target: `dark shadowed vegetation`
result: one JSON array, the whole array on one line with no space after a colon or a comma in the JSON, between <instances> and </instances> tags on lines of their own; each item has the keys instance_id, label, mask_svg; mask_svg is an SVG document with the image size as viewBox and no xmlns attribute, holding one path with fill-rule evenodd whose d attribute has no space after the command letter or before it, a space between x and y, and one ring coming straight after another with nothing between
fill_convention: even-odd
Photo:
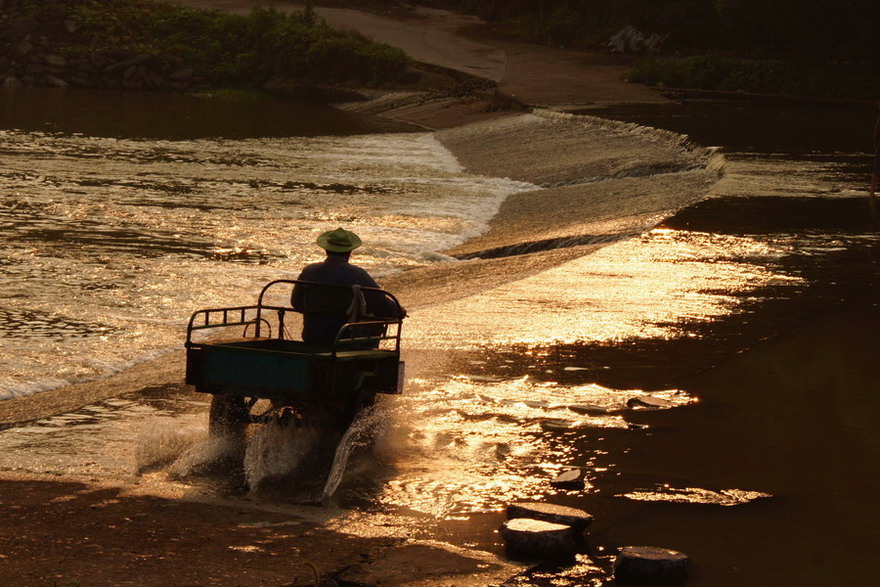
<instances>
[{"instance_id":1,"label":"dark shadowed vegetation","mask_svg":"<svg viewBox=\"0 0 880 587\"><path fill-rule=\"evenodd\" d=\"M653 57L638 61L629 75L631 81L657 86L730 92L748 92L765 94L807 96L824 98L873 100L880 97L880 79L873 65L861 63L843 63L792 61L765 59L744 59L711 54L700 56L678 57Z\"/></svg>"},{"instance_id":2,"label":"dark shadowed vegetation","mask_svg":"<svg viewBox=\"0 0 880 587\"><path fill-rule=\"evenodd\" d=\"M149 74L156 76L189 70L193 73L187 80L197 80L202 85L214 86L259 87L277 75L296 81L329 84L353 83L379 85L399 80L406 72L409 58L399 49L372 42L356 33L334 30L310 11L282 13L271 8L256 8L247 16L202 10L149 0L0 0L0 75L17 75L25 83L40 83L47 56L51 55L49 67L66 62L69 76L85 85L114 86L136 79L129 68L149 65ZM129 73L127 78L111 79L106 76L120 63L128 64L118 70Z\"/></svg>"},{"instance_id":3,"label":"dark shadowed vegetation","mask_svg":"<svg viewBox=\"0 0 880 587\"><path fill-rule=\"evenodd\" d=\"M663 36L662 54L638 66L631 79L646 83L689 88L875 99L880 96L880 80L875 72L880 61L880 35L876 32L880 18L880 1L871 0L540 0L416 0L417 4L475 14L488 21L487 31L509 39L555 45L608 50L610 37L628 25L647 35ZM345 0L374 8L404 4L396 0Z\"/></svg>"},{"instance_id":4,"label":"dark shadowed vegetation","mask_svg":"<svg viewBox=\"0 0 880 587\"><path fill-rule=\"evenodd\" d=\"M880 15L880 3L873 0L679 0L504 0L418 0L419 4L449 7L476 14L489 21L506 23L511 32L540 42L586 45L606 42L610 35L629 24L647 34L667 35L667 50L686 52L723 52L742 57L860 61L876 61L880 54L876 24Z\"/></svg>"}]
</instances>

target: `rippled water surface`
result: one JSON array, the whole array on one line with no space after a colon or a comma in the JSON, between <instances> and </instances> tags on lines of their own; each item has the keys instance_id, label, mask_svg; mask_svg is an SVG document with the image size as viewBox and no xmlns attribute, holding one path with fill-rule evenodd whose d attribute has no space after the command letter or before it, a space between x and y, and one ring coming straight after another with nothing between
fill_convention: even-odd
<instances>
[{"instance_id":1,"label":"rippled water surface","mask_svg":"<svg viewBox=\"0 0 880 587\"><path fill-rule=\"evenodd\" d=\"M68 383L102 376L180 344L181 325L195 308L250 303L263 283L277 278L295 277L302 265L320 256L313 238L322 231L343 225L359 232L367 244L359 253L359 262L377 276L442 260L438 252L480 232L506 194L529 187L521 182L468 175L428 133L245 139L149 140L6 129L0 132L4 165L0 173L0 266L5 276L0 291L5 304L0 313L0 398L25 395ZM189 104L185 113L198 113L200 104Z\"/></svg>"},{"instance_id":2,"label":"rippled water surface","mask_svg":"<svg viewBox=\"0 0 880 587\"><path fill-rule=\"evenodd\" d=\"M481 232L506 195L537 189L535 184L468 172L430 133L405 133L285 138L145 140L27 130L3 130L0 266L9 278L0 287L0 354L7 397L106 373L180 342L182 323L195 307L250 302L261 284L273 278L294 276L301 264L316 257L312 240L322 229L344 223L365 238L357 260L375 274L407 285L414 294L458 279L454 294L421 300L403 329L409 376L405 395L385 397L346 440L343 466L334 471L330 503L341 508L325 526L366 535L425 536L502 552L495 531L507 502L533 499L587 508L598 517L592 534L599 566L583 560L565 575L534 576L532 585L602 581L603 549L638 540L686 550L698 561L693 585L783 584L793 576L799 584L825 584L844 556L817 558L802 569L794 563L817 539L799 532L805 511L867 511L864 495L832 489L857 486L877 437L866 427L807 410L805 406L876 407L869 393L851 397L830 388L807 399L795 377L734 390L704 375L843 306L877 303L878 240L865 215L864 182L868 156L853 138L856 117L843 116L822 139L808 145L796 125L806 114L753 112L781 123L778 141L745 133L740 106L708 113L615 111L612 116L663 125L710 145L725 145L725 173L701 202L662 210L669 217L631 237L617 235L594 247L572 238L568 248L524 254L500 246L491 260L456 261L441 252ZM204 482L178 477L221 448L205 444L206 401L178 385L120 398L0 433L0 468L130 479L175 492ZM639 131L652 141L652 161L601 182L609 192L633 193L659 185L642 182L645 168L661 174L670 193L687 186L687 151L673 150L677 166L664 165L664 134ZM764 466L778 456L810 455L817 445L837 446L836 425L867 452L838 453L834 479L790 461L787 467ZM288 466L311 441L301 434L268 460L251 457L251 476L268 466ZM870 537L843 516L823 519L831 539L849 535L870 546ZM584 488L576 491L552 488L551 479L572 468L584 472ZM433 270L413 286L401 270ZM252 447L265 447L279 430L252 437ZM487 285L477 277L494 270L506 276ZM583 176L568 184L596 185L595 177ZM625 150L603 134L609 153ZM770 551L782 561L777 569L764 559ZM805 370L789 359L776 362L794 371ZM863 567L850 565L848 577L859 578ZM762 366L742 373L775 374Z\"/></svg>"}]
</instances>

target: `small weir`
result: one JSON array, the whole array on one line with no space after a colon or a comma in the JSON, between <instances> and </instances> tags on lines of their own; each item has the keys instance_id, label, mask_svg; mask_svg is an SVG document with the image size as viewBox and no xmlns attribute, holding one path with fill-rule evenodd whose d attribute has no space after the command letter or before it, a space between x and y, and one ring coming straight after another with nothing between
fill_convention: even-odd
<instances>
[{"instance_id":1,"label":"small weir","mask_svg":"<svg viewBox=\"0 0 880 587\"><path fill-rule=\"evenodd\" d=\"M482 258L487 259L523 255L536 252L587 245L602 245L637 237L642 232L627 233L604 235L585 235L529 242L471 253L455 255L456 259L463 260Z\"/></svg>"}]
</instances>

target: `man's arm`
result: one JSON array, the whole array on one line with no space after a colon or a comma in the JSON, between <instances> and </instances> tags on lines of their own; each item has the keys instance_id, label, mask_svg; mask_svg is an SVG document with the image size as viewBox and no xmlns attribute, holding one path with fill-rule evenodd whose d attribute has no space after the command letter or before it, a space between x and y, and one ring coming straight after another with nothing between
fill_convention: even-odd
<instances>
[{"instance_id":1,"label":"man's arm","mask_svg":"<svg viewBox=\"0 0 880 587\"><path fill-rule=\"evenodd\" d=\"M396 304L387 296L378 292L365 291L365 300L367 304L367 309L370 314L382 318L386 318L401 319L407 316L406 310L398 304Z\"/></svg>"},{"instance_id":2,"label":"man's arm","mask_svg":"<svg viewBox=\"0 0 880 587\"><path fill-rule=\"evenodd\" d=\"M401 319L407 316L406 310L398 304L396 304L387 296L377 292L368 291L364 294L368 313L381 318L386 318ZM378 289L382 289L380 285L366 271L361 269L360 285L367 287L372 287Z\"/></svg>"},{"instance_id":3,"label":"man's arm","mask_svg":"<svg viewBox=\"0 0 880 587\"><path fill-rule=\"evenodd\" d=\"M291 305L294 309L301 310L303 309L305 301L306 290L306 286L295 284L291 294ZM307 267L304 268L296 279L298 281L308 280L307 277Z\"/></svg>"}]
</instances>

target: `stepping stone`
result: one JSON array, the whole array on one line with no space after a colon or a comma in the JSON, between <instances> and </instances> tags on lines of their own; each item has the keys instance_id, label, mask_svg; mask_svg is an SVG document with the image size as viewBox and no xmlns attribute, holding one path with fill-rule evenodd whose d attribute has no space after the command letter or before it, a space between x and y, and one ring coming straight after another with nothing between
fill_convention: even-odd
<instances>
[{"instance_id":1,"label":"stepping stone","mask_svg":"<svg viewBox=\"0 0 880 587\"><path fill-rule=\"evenodd\" d=\"M575 531L571 526L534 519L526 518L514 518L504 522L500 529L500 534L505 542L507 555L510 559L527 561L542 560L569 560L573 559L577 549L575 537Z\"/></svg>"},{"instance_id":2,"label":"stepping stone","mask_svg":"<svg viewBox=\"0 0 880 587\"><path fill-rule=\"evenodd\" d=\"M625 583L630 581L641 582L660 582L685 578L688 558L684 553L663 548L638 546L628 546L620 549L615 565L615 580Z\"/></svg>"},{"instance_id":3,"label":"stepping stone","mask_svg":"<svg viewBox=\"0 0 880 587\"><path fill-rule=\"evenodd\" d=\"M672 402L659 398L651 396L631 397L627 402L627 407L631 409L665 409L674 407L677 405Z\"/></svg>"},{"instance_id":4,"label":"stepping stone","mask_svg":"<svg viewBox=\"0 0 880 587\"><path fill-rule=\"evenodd\" d=\"M508 505L506 513L509 520L517 518L529 518L572 527L578 533L582 533L593 520L593 516L583 510L551 504L526 502L521 502Z\"/></svg>"},{"instance_id":5,"label":"stepping stone","mask_svg":"<svg viewBox=\"0 0 880 587\"><path fill-rule=\"evenodd\" d=\"M585 476L583 471L579 469L572 469L563 472L550 481L550 485L555 488L573 490L580 490L584 488L585 484Z\"/></svg>"},{"instance_id":6,"label":"stepping stone","mask_svg":"<svg viewBox=\"0 0 880 587\"><path fill-rule=\"evenodd\" d=\"M603 415L608 414L611 410L600 406L585 404L573 404L566 407L571 411L581 415Z\"/></svg>"}]
</instances>

